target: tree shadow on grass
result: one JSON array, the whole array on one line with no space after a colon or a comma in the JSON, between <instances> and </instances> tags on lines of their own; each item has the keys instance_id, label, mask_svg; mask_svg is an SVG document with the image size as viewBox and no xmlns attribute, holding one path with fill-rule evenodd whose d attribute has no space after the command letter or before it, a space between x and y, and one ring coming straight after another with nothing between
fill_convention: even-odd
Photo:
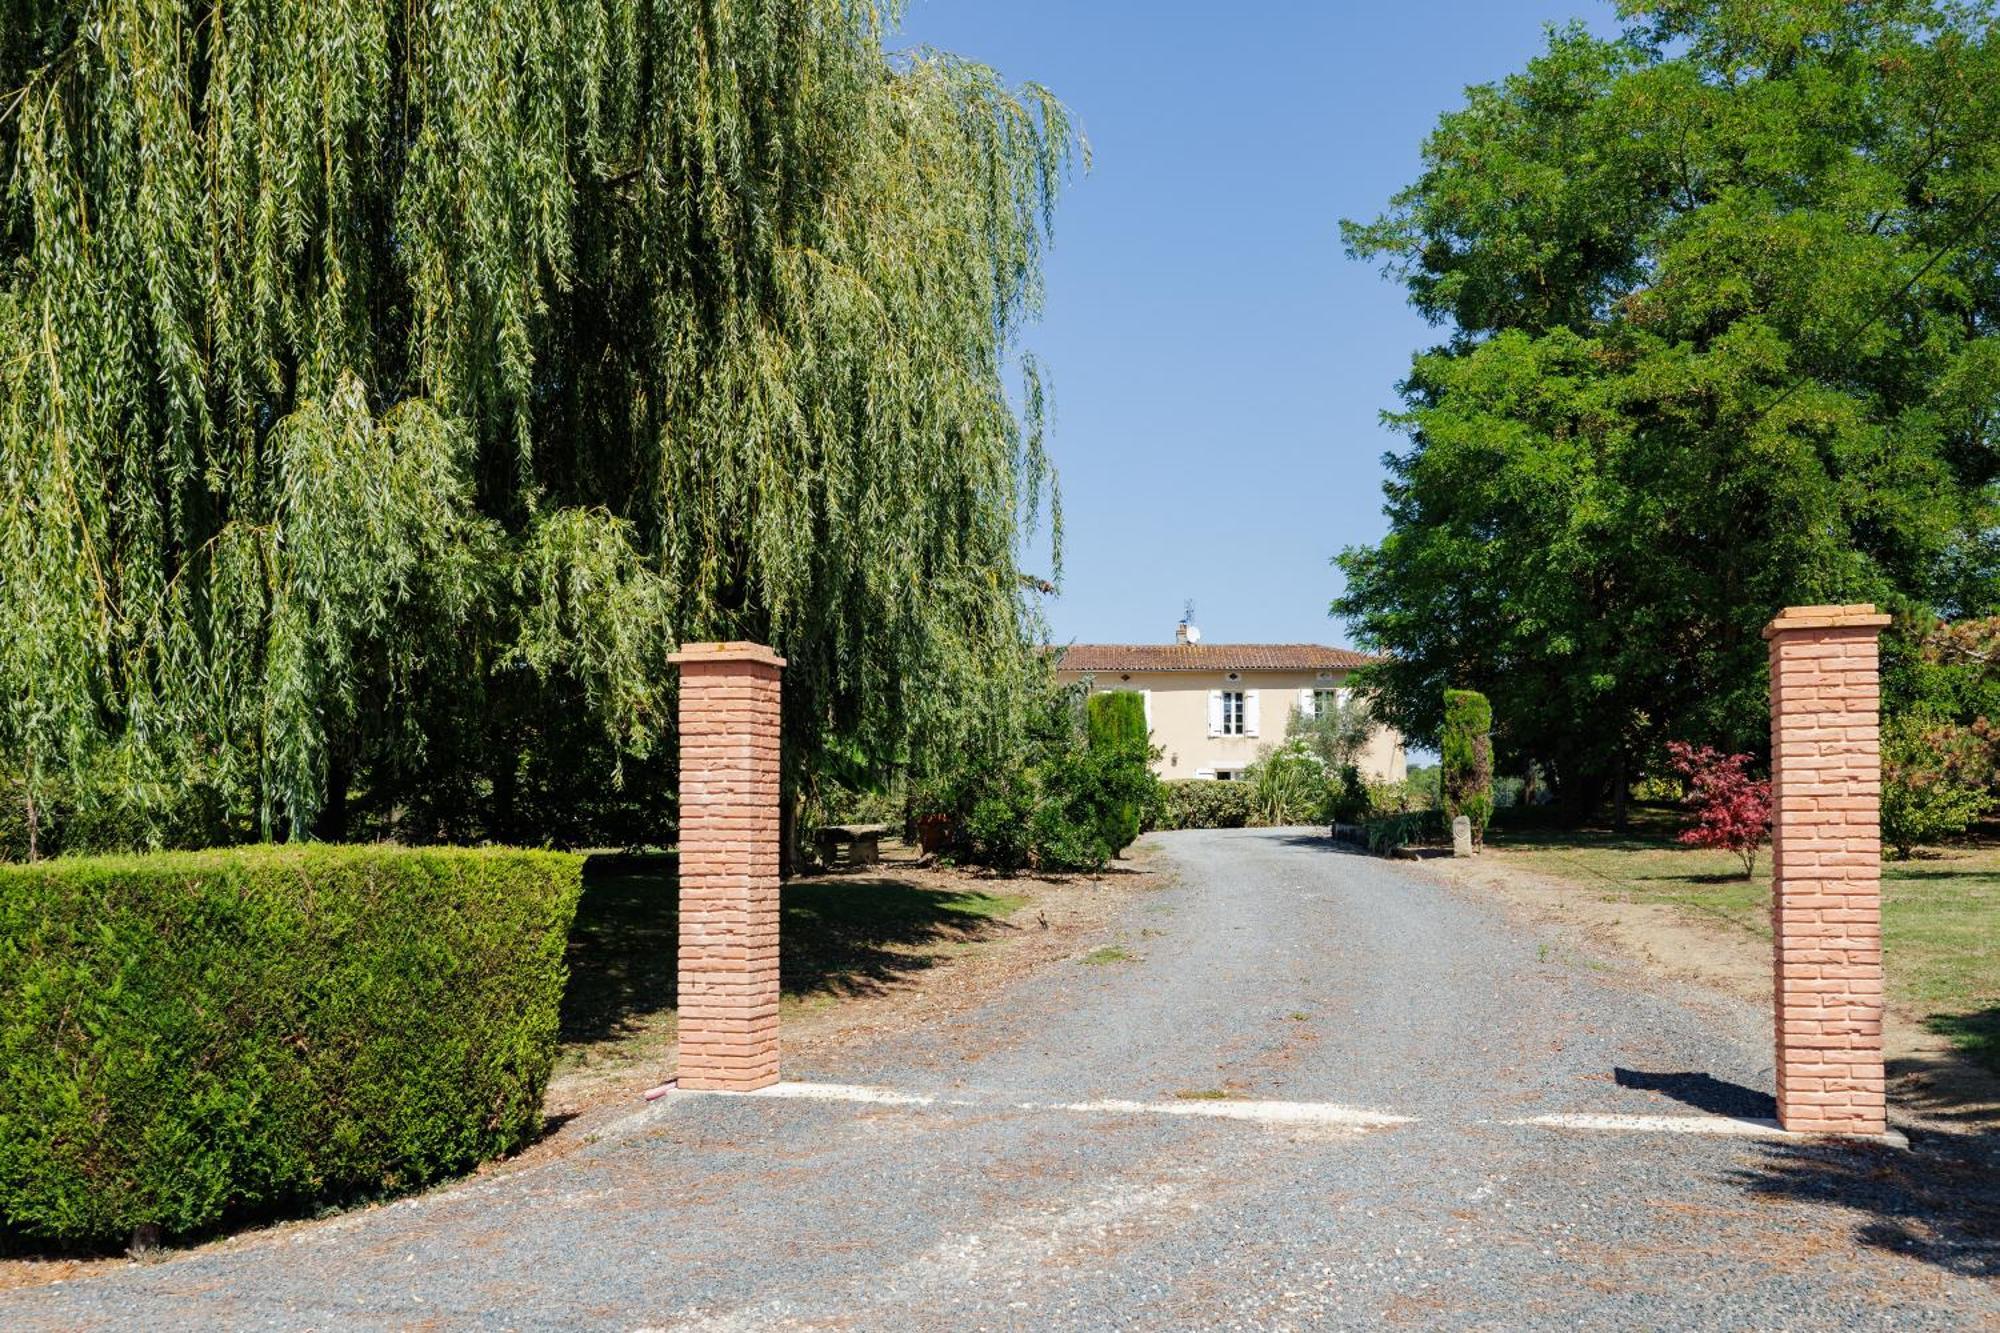
<instances>
[{"instance_id":1,"label":"tree shadow on grass","mask_svg":"<svg viewBox=\"0 0 2000 1333\"><path fill-rule=\"evenodd\" d=\"M780 961L783 992L791 997L872 993L934 965L950 947L1010 929L1001 919L1021 900L1006 894L1003 880L969 893L920 888L878 872L869 876L853 873L788 883L781 893ZM584 889L568 944L569 981L561 1009L561 1040L567 1044L608 1040L677 1004L678 886L671 857L638 864L628 859L586 864Z\"/></svg>"},{"instance_id":2,"label":"tree shadow on grass","mask_svg":"<svg viewBox=\"0 0 2000 1333\"><path fill-rule=\"evenodd\" d=\"M2000 875L1993 867L1976 865L1958 869L1934 868L1936 862L1931 860L1908 859L1904 860L1886 860L1883 864L1884 879L1894 880L1925 881L1942 881L1961 880L1991 883Z\"/></svg>"},{"instance_id":3,"label":"tree shadow on grass","mask_svg":"<svg viewBox=\"0 0 2000 1333\"><path fill-rule=\"evenodd\" d=\"M2000 1006L1970 1013L1933 1015L1924 1022L1927 1029L1948 1039L1970 1059L1979 1063L1989 1070L2000 1072Z\"/></svg>"}]
</instances>

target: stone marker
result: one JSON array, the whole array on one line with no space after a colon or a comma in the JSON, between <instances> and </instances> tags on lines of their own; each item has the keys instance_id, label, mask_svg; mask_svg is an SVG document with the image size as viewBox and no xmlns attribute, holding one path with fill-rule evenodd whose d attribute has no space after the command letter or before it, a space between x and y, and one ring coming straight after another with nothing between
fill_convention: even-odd
<instances>
[{"instance_id":1,"label":"stone marker","mask_svg":"<svg viewBox=\"0 0 2000 1333\"><path fill-rule=\"evenodd\" d=\"M1471 857L1474 853L1471 822L1468 816L1459 815L1452 822L1453 854L1455 858Z\"/></svg>"}]
</instances>

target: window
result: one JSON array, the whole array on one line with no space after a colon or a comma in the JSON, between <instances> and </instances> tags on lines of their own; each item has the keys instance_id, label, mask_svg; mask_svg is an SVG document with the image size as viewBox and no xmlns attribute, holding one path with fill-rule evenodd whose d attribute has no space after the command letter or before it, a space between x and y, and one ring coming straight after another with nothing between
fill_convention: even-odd
<instances>
[{"instance_id":1,"label":"window","mask_svg":"<svg viewBox=\"0 0 2000 1333\"><path fill-rule=\"evenodd\" d=\"M1245 696L1243 691L1222 691L1222 724L1221 731L1223 735L1239 736L1245 734Z\"/></svg>"},{"instance_id":2,"label":"window","mask_svg":"<svg viewBox=\"0 0 2000 1333\"><path fill-rule=\"evenodd\" d=\"M1313 716L1322 717L1330 715L1338 708L1341 692L1335 689L1314 689L1313 694Z\"/></svg>"},{"instance_id":3,"label":"window","mask_svg":"<svg viewBox=\"0 0 2000 1333\"><path fill-rule=\"evenodd\" d=\"M1256 737L1259 733L1259 691L1234 688L1207 691L1207 734L1211 737Z\"/></svg>"}]
</instances>

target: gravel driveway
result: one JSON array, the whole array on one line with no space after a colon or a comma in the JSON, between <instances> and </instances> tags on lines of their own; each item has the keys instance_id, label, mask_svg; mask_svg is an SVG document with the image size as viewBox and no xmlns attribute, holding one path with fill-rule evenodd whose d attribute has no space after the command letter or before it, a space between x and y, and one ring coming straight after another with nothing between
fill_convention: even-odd
<instances>
[{"instance_id":1,"label":"gravel driveway","mask_svg":"<svg viewBox=\"0 0 2000 1333\"><path fill-rule=\"evenodd\" d=\"M1171 883L1136 897L1113 939L1130 957L1052 966L948 1022L788 1070L792 1096L671 1096L566 1159L324 1223L0 1298L0 1327L90 1326L887 1328L1210 1327L1967 1327L2000 1321L2000 1251L1991 1216L1949 1206L1971 1166L1920 1140L1916 1153L1663 1129L1754 1131L1742 1118L1770 1115L1769 1020L1744 1006L1587 956L1407 867L1336 851L1309 830L1159 834ZM1546 1117L1671 1117L1656 1128L1578 1129Z\"/></svg>"}]
</instances>

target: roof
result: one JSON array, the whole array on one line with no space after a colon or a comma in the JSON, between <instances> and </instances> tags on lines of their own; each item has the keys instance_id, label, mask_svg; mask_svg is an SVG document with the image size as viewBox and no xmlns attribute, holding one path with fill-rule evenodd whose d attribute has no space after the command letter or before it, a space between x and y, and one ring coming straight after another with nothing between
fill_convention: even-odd
<instances>
[{"instance_id":1,"label":"roof","mask_svg":"<svg viewBox=\"0 0 2000 1333\"><path fill-rule=\"evenodd\" d=\"M1174 644L1134 645L1074 644L1062 650L1058 666L1063 671L1090 672L1276 670L1293 671L1350 670L1375 663L1381 659L1347 649L1316 644Z\"/></svg>"}]
</instances>

